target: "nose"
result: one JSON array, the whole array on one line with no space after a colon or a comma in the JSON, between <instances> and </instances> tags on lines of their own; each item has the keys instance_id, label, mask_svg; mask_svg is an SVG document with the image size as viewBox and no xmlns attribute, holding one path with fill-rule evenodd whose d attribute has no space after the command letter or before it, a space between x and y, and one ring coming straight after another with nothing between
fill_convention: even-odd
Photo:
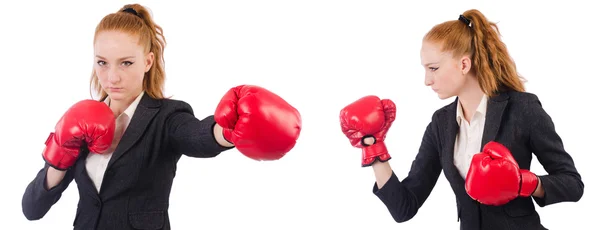
<instances>
[{"instance_id":1,"label":"nose","mask_svg":"<svg viewBox=\"0 0 600 230\"><path fill-rule=\"evenodd\" d=\"M118 68L112 67L111 67L108 72L108 81L112 84L118 83L121 79L120 74Z\"/></svg>"},{"instance_id":2,"label":"nose","mask_svg":"<svg viewBox=\"0 0 600 230\"><path fill-rule=\"evenodd\" d=\"M425 74L425 80L424 82L426 86L431 86L433 83L433 77L429 75L431 74Z\"/></svg>"}]
</instances>

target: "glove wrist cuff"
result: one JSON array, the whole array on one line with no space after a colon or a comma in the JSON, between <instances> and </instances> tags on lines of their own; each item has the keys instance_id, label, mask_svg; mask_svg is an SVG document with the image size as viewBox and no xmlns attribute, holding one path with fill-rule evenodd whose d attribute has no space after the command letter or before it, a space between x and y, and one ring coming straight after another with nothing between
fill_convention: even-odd
<instances>
[{"instance_id":1,"label":"glove wrist cuff","mask_svg":"<svg viewBox=\"0 0 600 230\"><path fill-rule=\"evenodd\" d=\"M384 142L382 141L381 141L367 147L362 148L362 154L363 159L362 166L364 167L372 165L377 159L381 162L385 162L391 159L391 157L388 152L388 150Z\"/></svg>"},{"instance_id":2,"label":"glove wrist cuff","mask_svg":"<svg viewBox=\"0 0 600 230\"><path fill-rule=\"evenodd\" d=\"M55 138L55 133L50 133L50 134L45 143L46 146L43 152L42 156L45 162L52 167L58 170L62 171L66 170L75 163L75 159L71 159L68 157L64 157L65 153L63 151L62 147L57 144Z\"/></svg>"},{"instance_id":3,"label":"glove wrist cuff","mask_svg":"<svg viewBox=\"0 0 600 230\"><path fill-rule=\"evenodd\" d=\"M226 141L232 144L232 145L234 144L232 140L232 130L230 129L223 128L222 134L225 141Z\"/></svg>"},{"instance_id":4,"label":"glove wrist cuff","mask_svg":"<svg viewBox=\"0 0 600 230\"><path fill-rule=\"evenodd\" d=\"M521 170L521 187L519 193L520 196L526 197L530 196L534 193L538 186L539 182L539 178L533 173L528 170Z\"/></svg>"}]
</instances>

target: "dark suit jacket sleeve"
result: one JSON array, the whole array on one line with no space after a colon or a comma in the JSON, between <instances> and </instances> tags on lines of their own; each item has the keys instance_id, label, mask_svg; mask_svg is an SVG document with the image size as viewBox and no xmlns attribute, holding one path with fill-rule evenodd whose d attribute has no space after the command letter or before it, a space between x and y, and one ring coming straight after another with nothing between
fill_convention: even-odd
<instances>
[{"instance_id":1,"label":"dark suit jacket sleeve","mask_svg":"<svg viewBox=\"0 0 600 230\"><path fill-rule=\"evenodd\" d=\"M376 182L373 188L373 192L385 205L396 222L400 223L412 219L431 193L438 179L442 169L437 147L437 136L434 128L436 124L430 123L425 131L419 151L412 165L407 177L400 181L394 171L391 177L381 189L378 189Z\"/></svg>"},{"instance_id":2,"label":"dark suit jacket sleeve","mask_svg":"<svg viewBox=\"0 0 600 230\"><path fill-rule=\"evenodd\" d=\"M234 147L222 147L216 140L213 130L216 123L212 115L200 120L194 116L193 111L190 105L184 102L179 102L178 109L167 119L167 128L169 137L170 145L175 152L192 157L203 158L214 157L225 151Z\"/></svg>"},{"instance_id":3,"label":"dark suit jacket sleeve","mask_svg":"<svg viewBox=\"0 0 600 230\"><path fill-rule=\"evenodd\" d=\"M584 185L571 157L565 150L561 139L557 133L551 118L542 107L540 102L536 97L529 102L528 113L530 124L530 145L534 154L537 156L538 160L549 175L539 176L541 184L545 190L545 194L544 198L533 198L540 207L560 202L571 201L576 202L583 196Z\"/></svg>"},{"instance_id":4,"label":"dark suit jacket sleeve","mask_svg":"<svg viewBox=\"0 0 600 230\"><path fill-rule=\"evenodd\" d=\"M67 170L64 178L58 185L48 190L46 186L46 177L49 166L47 163L38 173L36 177L28 185L22 198L22 211L28 220L38 220L44 217L50 209L60 198L62 194L67 188L74 178L72 170Z\"/></svg>"}]
</instances>

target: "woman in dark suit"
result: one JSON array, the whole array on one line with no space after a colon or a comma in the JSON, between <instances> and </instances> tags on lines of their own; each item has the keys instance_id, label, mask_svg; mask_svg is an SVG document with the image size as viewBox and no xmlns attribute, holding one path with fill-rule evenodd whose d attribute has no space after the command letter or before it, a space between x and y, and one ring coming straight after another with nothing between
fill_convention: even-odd
<instances>
[{"instance_id":1,"label":"woman in dark suit","mask_svg":"<svg viewBox=\"0 0 600 230\"><path fill-rule=\"evenodd\" d=\"M165 41L161 28L153 22L149 12L141 4L125 5L118 12L106 15L97 26L94 41L95 60L91 83L101 100L82 100L70 107L56 125L56 131L50 134L42 155L46 163L26 189L22 202L23 213L29 221L41 219L60 198L63 192L74 179L77 184L80 197L74 223L74 229L170 229L168 209L170 192L176 172L176 165L182 155L199 158L214 157L235 146L242 153L255 160L276 160L284 156L294 145L300 131L301 123L298 111L278 96L260 87L244 85L231 88L224 96L217 108L215 114L200 120L195 117L189 103L165 98L162 91L165 79L163 56Z\"/></svg>"},{"instance_id":2,"label":"woman in dark suit","mask_svg":"<svg viewBox=\"0 0 600 230\"><path fill-rule=\"evenodd\" d=\"M442 171L451 185L456 197L458 218L462 230L521 229L544 229L534 205L534 201L541 207L561 202L576 202L583 196L584 185L571 157L566 151L550 117L545 111L536 95L525 92L523 84L494 23L489 22L483 14L476 10L468 10L457 19L436 25L424 36L421 53L422 64L426 70L425 84L433 89L442 99L458 96L454 102L436 111L426 129L418 152L406 177L400 181L388 162L391 158L385 145L386 134L396 117L396 106L391 100L370 96L363 97L342 109L340 116L342 130L354 146L362 149L362 166L372 166L377 180L372 191L385 204L395 221L404 222L414 217L433 189ZM547 171L548 175L536 175L529 171L533 153Z\"/></svg>"}]
</instances>

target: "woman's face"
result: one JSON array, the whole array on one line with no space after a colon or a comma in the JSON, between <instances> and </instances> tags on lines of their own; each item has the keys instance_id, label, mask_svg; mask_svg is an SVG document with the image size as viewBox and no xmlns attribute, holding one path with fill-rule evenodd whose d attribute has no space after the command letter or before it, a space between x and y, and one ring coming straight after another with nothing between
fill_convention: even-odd
<instances>
[{"instance_id":1,"label":"woman's face","mask_svg":"<svg viewBox=\"0 0 600 230\"><path fill-rule=\"evenodd\" d=\"M104 31L97 34L96 41L94 45L95 60L94 69L103 90L107 93L111 100L119 101L120 100L132 100L138 96L143 89L143 82L145 73L149 71L154 59L153 54L145 52L143 47L139 44L139 40L137 36L132 36L127 33L116 31Z\"/></svg>"},{"instance_id":2,"label":"woman's face","mask_svg":"<svg viewBox=\"0 0 600 230\"><path fill-rule=\"evenodd\" d=\"M435 91L440 99L446 99L458 95L467 81L467 74L471 65L471 63L468 57L463 57L459 59L453 57L451 53L447 52L442 52L441 48L438 44L424 41L422 45L421 54L421 63L425 69L425 85L431 87L433 91Z\"/></svg>"}]
</instances>

